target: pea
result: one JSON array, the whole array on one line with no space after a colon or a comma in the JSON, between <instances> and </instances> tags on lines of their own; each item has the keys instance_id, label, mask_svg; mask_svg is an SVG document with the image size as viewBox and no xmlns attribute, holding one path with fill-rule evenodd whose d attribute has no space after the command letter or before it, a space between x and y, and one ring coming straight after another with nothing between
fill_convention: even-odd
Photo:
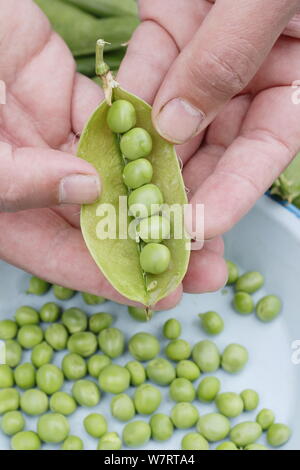
<instances>
[{"instance_id":1,"label":"pea","mask_svg":"<svg viewBox=\"0 0 300 470\"><path fill-rule=\"evenodd\" d=\"M16 321L20 327L27 325L39 324L40 321L39 314L36 310L31 307L26 306L22 306L17 309L15 315Z\"/></svg>"},{"instance_id":2,"label":"pea","mask_svg":"<svg viewBox=\"0 0 300 470\"><path fill-rule=\"evenodd\" d=\"M72 394L77 403L82 406L87 407L93 407L99 404L101 396L99 389L95 383L89 380L79 380L73 385L72 390Z\"/></svg>"},{"instance_id":3,"label":"pea","mask_svg":"<svg viewBox=\"0 0 300 470\"><path fill-rule=\"evenodd\" d=\"M198 379L199 378L201 373L199 367L193 362L189 360L182 360L177 364L176 369L176 374L178 378L184 378L191 381L192 382Z\"/></svg>"},{"instance_id":4,"label":"pea","mask_svg":"<svg viewBox=\"0 0 300 470\"><path fill-rule=\"evenodd\" d=\"M260 444L255 443L257 444L252 444L248 445L243 449L245 450L249 450L256 451L263 450L267 450L269 449L265 446Z\"/></svg>"},{"instance_id":5,"label":"pea","mask_svg":"<svg viewBox=\"0 0 300 470\"><path fill-rule=\"evenodd\" d=\"M247 411L251 411L257 408L257 407L259 403L259 396L257 392L253 390L249 389L245 389L247 390L242 391L240 395L243 401L244 405L244 409Z\"/></svg>"},{"instance_id":6,"label":"pea","mask_svg":"<svg viewBox=\"0 0 300 470\"><path fill-rule=\"evenodd\" d=\"M201 371L206 372L213 372L217 370L220 366L220 360L221 362L220 354L216 345L212 341L204 340L197 343L194 347L192 351L192 356L195 363L197 364Z\"/></svg>"},{"instance_id":7,"label":"pea","mask_svg":"<svg viewBox=\"0 0 300 470\"><path fill-rule=\"evenodd\" d=\"M107 432L107 422L104 416L100 414L94 413L91 414L85 417L84 422L84 427L87 433L91 436L95 438L100 438L106 434Z\"/></svg>"},{"instance_id":8,"label":"pea","mask_svg":"<svg viewBox=\"0 0 300 470\"><path fill-rule=\"evenodd\" d=\"M248 361L248 352L245 347L234 343L227 346L224 351L222 357L222 365L221 363L223 369L230 373L234 373L238 372L243 369Z\"/></svg>"},{"instance_id":9,"label":"pea","mask_svg":"<svg viewBox=\"0 0 300 470\"><path fill-rule=\"evenodd\" d=\"M29 431L23 431L14 435L11 441L11 446L12 450L19 451L17 450L22 451L39 450L41 447L41 442L39 437L35 432Z\"/></svg>"},{"instance_id":10,"label":"pea","mask_svg":"<svg viewBox=\"0 0 300 470\"><path fill-rule=\"evenodd\" d=\"M103 352L105 354L111 358L116 358L122 355L124 351L125 347L125 338L123 333L119 329L115 328L107 328L100 332L98 339L99 344L100 348Z\"/></svg>"},{"instance_id":11,"label":"pea","mask_svg":"<svg viewBox=\"0 0 300 470\"><path fill-rule=\"evenodd\" d=\"M133 400L126 394L122 394L116 395L112 400L110 405L111 409L112 416L121 421L125 422L131 420L135 415L135 408Z\"/></svg>"},{"instance_id":12,"label":"pea","mask_svg":"<svg viewBox=\"0 0 300 470\"><path fill-rule=\"evenodd\" d=\"M70 427L66 417L60 414L56 413L49 413L40 417L37 424L37 428L38 434L41 440L47 443L58 443L64 441L67 437L70 431Z\"/></svg>"},{"instance_id":13,"label":"pea","mask_svg":"<svg viewBox=\"0 0 300 470\"><path fill-rule=\"evenodd\" d=\"M264 322L269 322L275 319L279 314L282 308L282 304L280 299L277 296L273 295L269 295L264 297L257 303L256 308L256 314L259 319Z\"/></svg>"},{"instance_id":14,"label":"pea","mask_svg":"<svg viewBox=\"0 0 300 470\"><path fill-rule=\"evenodd\" d=\"M186 341L182 339L178 339L169 342L165 349L165 353L166 355L170 360L177 361L185 360L189 358L191 354L191 348L190 344Z\"/></svg>"},{"instance_id":15,"label":"pea","mask_svg":"<svg viewBox=\"0 0 300 470\"><path fill-rule=\"evenodd\" d=\"M198 419L199 415L198 411L196 407L190 403L181 402L176 404L171 411L171 419L175 427L179 429L187 429L193 427L196 423Z\"/></svg>"},{"instance_id":16,"label":"pea","mask_svg":"<svg viewBox=\"0 0 300 470\"><path fill-rule=\"evenodd\" d=\"M1 365L0 363L0 389L13 387L14 385L14 374L12 370L8 365L5 364Z\"/></svg>"},{"instance_id":17,"label":"pea","mask_svg":"<svg viewBox=\"0 0 300 470\"><path fill-rule=\"evenodd\" d=\"M67 393L63 392L55 392L50 399L50 408L52 412L59 413L66 416L70 415L76 411L77 405L73 397Z\"/></svg>"},{"instance_id":18,"label":"pea","mask_svg":"<svg viewBox=\"0 0 300 470\"><path fill-rule=\"evenodd\" d=\"M98 305L103 303L107 300L103 297L88 293L81 293L82 297L84 301L87 305Z\"/></svg>"},{"instance_id":19,"label":"pea","mask_svg":"<svg viewBox=\"0 0 300 470\"><path fill-rule=\"evenodd\" d=\"M15 369L14 374L15 381L17 386L22 389L26 390L34 387L36 383L36 372L34 366L30 363L25 363L21 365L20 365Z\"/></svg>"},{"instance_id":20,"label":"pea","mask_svg":"<svg viewBox=\"0 0 300 470\"><path fill-rule=\"evenodd\" d=\"M225 439L230 431L230 421L226 417L221 414L217 413L210 413L200 417L197 424L197 431L207 439L208 441L213 442Z\"/></svg>"},{"instance_id":21,"label":"pea","mask_svg":"<svg viewBox=\"0 0 300 470\"><path fill-rule=\"evenodd\" d=\"M9 436L12 436L24 430L25 424L25 420L22 414L18 411L11 411L6 413L3 417L1 421L1 429L3 433Z\"/></svg>"},{"instance_id":22,"label":"pea","mask_svg":"<svg viewBox=\"0 0 300 470\"><path fill-rule=\"evenodd\" d=\"M111 359L107 356L103 354L98 354L100 355L95 355L90 358L89 359L87 365L89 374L93 377L98 379L100 373L104 368L105 367L111 363Z\"/></svg>"},{"instance_id":23,"label":"pea","mask_svg":"<svg viewBox=\"0 0 300 470\"><path fill-rule=\"evenodd\" d=\"M146 368L147 375L150 380L156 384L163 386L168 385L175 379L176 375L175 369L173 365L167 360L162 358L156 358L149 362Z\"/></svg>"},{"instance_id":24,"label":"pea","mask_svg":"<svg viewBox=\"0 0 300 470\"><path fill-rule=\"evenodd\" d=\"M61 310L60 306L53 302L48 302L41 307L40 311L40 315L41 321L45 322L46 323L51 323L56 321L60 318Z\"/></svg>"},{"instance_id":25,"label":"pea","mask_svg":"<svg viewBox=\"0 0 300 470\"><path fill-rule=\"evenodd\" d=\"M167 415L161 413L155 414L151 417L151 418L149 423L151 428L151 438L157 441L165 441L171 438L173 434L174 430L174 428L173 424L171 420Z\"/></svg>"},{"instance_id":26,"label":"pea","mask_svg":"<svg viewBox=\"0 0 300 470\"><path fill-rule=\"evenodd\" d=\"M107 123L109 127L114 133L118 134L122 134L127 132L135 126L136 122L136 112L134 107L129 101L119 99L114 102L110 108L107 114Z\"/></svg>"},{"instance_id":27,"label":"pea","mask_svg":"<svg viewBox=\"0 0 300 470\"><path fill-rule=\"evenodd\" d=\"M120 450L122 447L122 442L119 436L116 432L109 432L104 435L100 440L98 445L97 450Z\"/></svg>"},{"instance_id":28,"label":"pea","mask_svg":"<svg viewBox=\"0 0 300 470\"><path fill-rule=\"evenodd\" d=\"M256 418L257 423L261 426L262 430L265 431L269 429L271 425L275 422L275 415L273 411L269 409L262 409L258 414Z\"/></svg>"},{"instance_id":29,"label":"pea","mask_svg":"<svg viewBox=\"0 0 300 470\"><path fill-rule=\"evenodd\" d=\"M261 427L258 423L254 422L243 422L238 424L231 429L230 435L230 439L239 447L244 447L248 445L253 443L258 440L262 433Z\"/></svg>"},{"instance_id":30,"label":"pea","mask_svg":"<svg viewBox=\"0 0 300 470\"><path fill-rule=\"evenodd\" d=\"M130 361L126 364L126 368L129 372L130 376L130 384L133 386L138 386L145 382L146 378L146 373L144 368L142 364L137 361Z\"/></svg>"},{"instance_id":31,"label":"pea","mask_svg":"<svg viewBox=\"0 0 300 470\"><path fill-rule=\"evenodd\" d=\"M267 440L269 444L273 447L279 447L283 445L290 439L291 435L291 431L289 427L287 425L279 423L273 423L269 428L267 432Z\"/></svg>"},{"instance_id":32,"label":"pea","mask_svg":"<svg viewBox=\"0 0 300 470\"><path fill-rule=\"evenodd\" d=\"M171 399L177 402L192 402L195 398L196 393L194 388L191 382L188 380L184 378L178 378L174 380L173 381L170 387L170 395Z\"/></svg>"},{"instance_id":33,"label":"pea","mask_svg":"<svg viewBox=\"0 0 300 470\"><path fill-rule=\"evenodd\" d=\"M58 351L61 350L66 349L67 344L68 340L68 333L64 325L58 324L57 323L51 325L46 329L45 334L45 338L47 342L53 349Z\"/></svg>"},{"instance_id":34,"label":"pea","mask_svg":"<svg viewBox=\"0 0 300 470\"><path fill-rule=\"evenodd\" d=\"M48 292L50 288L50 284L44 280L39 278L35 276L32 276L29 283L29 289L28 287L27 293L39 296L41 296Z\"/></svg>"},{"instance_id":35,"label":"pea","mask_svg":"<svg viewBox=\"0 0 300 470\"><path fill-rule=\"evenodd\" d=\"M80 355L83 357L88 357L92 355L96 352L98 346L96 337L93 333L89 332L83 332L79 333L76 333L71 336L68 341L67 347L71 353L75 353Z\"/></svg>"},{"instance_id":36,"label":"pea","mask_svg":"<svg viewBox=\"0 0 300 470\"><path fill-rule=\"evenodd\" d=\"M6 356L6 364L11 367L13 368L17 366L21 361L22 357L22 349L18 342L14 340L6 340L5 344Z\"/></svg>"},{"instance_id":37,"label":"pea","mask_svg":"<svg viewBox=\"0 0 300 470\"><path fill-rule=\"evenodd\" d=\"M218 395L216 399L216 403L217 407L221 414L227 417L232 418L239 416L243 411L244 407L244 403L242 399L238 394L231 392L225 392L227 393L222 393Z\"/></svg>"},{"instance_id":38,"label":"pea","mask_svg":"<svg viewBox=\"0 0 300 470\"><path fill-rule=\"evenodd\" d=\"M38 369L36 376L36 382L39 389L43 391L48 395L51 395L60 390L63 385L64 381L64 376L61 370L56 366L51 364L47 364Z\"/></svg>"},{"instance_id":39,"label":"pea","mask_svg":"<svg viewBox=\"0 0 300 470\"><path fill-rule=\"evenodd\" d=\"M228 278L227 285L229 285L234 284L237 280L239 276L239 270L237 265L231 261L227 260L226 262L228 271Z\"/></svg>"},{"instance_id":40,"label":"pea","mask_svg":"<svg viewBox=\"0 0 300 470\"><path fill-rule=\"evenodd\" d=\"M123 178L124 182L128 188L132 189L136 189L142 186L151 182L153 175L153 168L150 162L147 159L141 158L137 160L132 161L125 166L123 172Z\"/></svg>"},{"instance_id":41,"label":"pea","mask_svg":"<svg viewBox=\"0 0 300 470\"><path fill-rule=\"evenodd\" d=\"M131 192L128 198L128 204L130 215L136 218L144 218L159 213L160 207L164 201L163 196L160 190L156 185L152 184L148 184L136 189Z\"/></svg>"},{"instance_id":42,"label":"pea","mask_svg":"<svg viewBox=\"0 0 300 470\"><path fill-rule=\"evenodd\" d=\"M160 345L156 337L148 333L141 332L134 335L130 340L128 346L130 354L138 361L146 361L154 359L158 355L160 351Z\"/></svg>"},{"instance_id":43,"label":"pea","mask_svg":"<svg viewBox=\"0 0 300 470\"><path fill-rule=\"evenodd\" d=\"M160 405L162 398L160 390L153 386L149 384L141 384L136 390L134 396L134 401L135 407L138 413L142 414L149 415L156 411Z\"/></svg>"},{"instance_id":44,"label":"pea","mask_svg":"<svg viewBox=\"0 0 300 470\"><path fill-rule=\"evenodd\" d=\"M165 245L154 243L150 243L142 248L140 255L140 263L142 268L146 273L155 274L162 274L168 269L170 262L171 257L169 249Z\"/></svg>"},{"instance_id":45,"label":"pea","mask_svg":"<svg viewBox=\"0 0 300 470\"><path fill-rule=\"evenodd\" d=\"M181 442L181 448L184 450L209 450L209 444L208 442L203 436L196 432L192 432L187 434L183 437L183 438Z\"/></svg>"},{"instance_id":46,"label":"pea","mask_svg":"<svg viewBox=\"0 0 300 470\"><path fill-rule=\"evenodd\" d=\"M134 421L126 425L123 430L123 440L126 446L131 447L140 447L146 444L150 440L151 434L151 429L149 424L141 420L137 420L139 421Z\"/></svg>"},{"instance_id":47,"label":"pea","mask_svg":"<svg viewBox=\"0 0 300 470\"><path fill-rule=\"evenodd\" d=\"M111 364L107 366L100 372L99 381L100 388L104 391L109 393L118 394L123 392L129 387L130 381L130 375L127 369L121 366L115 364Z\"/></svg>"},{"instance_id":48,"label":"pea","mask_svg":"<svg viewBox=\"0 0 300 470\"><path fill-rule=\"evenodd\" d=\"M82 440L79 437L75 436L68 436L63 443L61 449L65 451L73 451L77 450L79 451L84 449L84 445Z\"/></svg>"},{"instance_id":49,"label":"pea","mask_svg":"<svg viewBox=\"0 0 300 470\"><path fill-rule=\"evenodd\" d=\"M98 334L103 330L109 328L113 322L113 316L107 313L97 313L93 315L92 315L89 320L89 330L94 333Z\"/></svg>"},{"instance_id":50,"label":"pea","mask_svg":"<svg viewBox=\"0 0 300 470\"><path fill-rule=\"evenodd\" d=\"M42 366L51 362L54 354L53 348L48 344L45 342L43 342L33 348L31 355L31 361L33 365L37 368L39 368Z\"/></svg>"},{"instance_id":51,"label":"pea","mask_svg":"<svg viewBox=\"0 0 300 470\"><path fill-rule=\"evenodd\" d=\"M43 391L35 389L27 390L21 397L20 404L22 411L28 415L35 416L43 414L47 412L49 404L47 395Z\"/></svg>"},{"instance_id":52,"label":"pea","mask_svg":"<svg viewBox=\"0 0 300 470\"><path fill-rule=\"evenodd\" d=\"M21 346L26 349L32 349L43 341L43 337L44 335L43 331L39 326L35 325L26 325L21 327L18 333L17 339Z\"/></svg>"},{"instance_id":53,"label":"pea","mask_svg":"<svg viewBox=\"0 0 300 470\"><path fill-rule=\"evenodd\" d=\"M146 157L151 154L152 148L152 139L149 133L145 129L136 127L130 130L125 134L121 137L120 144L120 148L122 153L127 159L131 160L135 160L141 158Z\"/></svg>"},{"instance_id":54,"label":"pea","mask_svg":"<svg viewBox=\"0 0 300 470\"><path fill-rule=\"evenodd\" d=\"M87 328L88 323L87 316L81 309L73 307L65 311L62 316L62 322L65 326L70 334L79 333L85 331Z\"/></svg>"},{"instance_id":55,"label":"pea","mask_svg":"<svg viewBox=\"0 0 300 470\"><path fill-rule=\"evenodd\" d=\"M57 285L53 285L53 292L55 297L59 300L68 300L72 298L75 294L75 291L71 289L61 286Z\"/></svg>"},{"instance_id":56,"label":"pea","mask_svg":"<svg viewBox=\"0 0 300 470\"><path fill-rule=\"evenodd\" d=\"M170 233L171 229L169 220L165 217L158 215L152 215L152 216L141 220L137 228L137 233L142 240L146 243L161 243L162 241L170 238ZM171 339L177 339L175 338L168 338Z\"/></svg>"},{"instance_id":57,"label":"pea","mask_svg":"<svg viewBox=\"0 0 300 470\"><path fill-rule=\"evenodd\" d=\"M236 292L233 299L233 304L234 308L238 313L243 314L249 314L253 312L254 306L254 302L250 294L249 294L245 292Z\"/></svg>"},{"instance_id":58,"label":"pea","mask_svg":"<svg viewBox=\"0 0 300 470\"><path fill-rule=\"evenodd\" d=\"M0 322L0 340L11 340L16 337L18 330L18 328L17 323L11 320L3 320L1 321Z\"/></svg>"},{"instance_id":59,"label":"pea","mask_svg":"<svg viewBox=\"0 0 300 470\"><path fill-rule=\"evenodd\" d=\"M178 339L181 334L182 329L181 326L180 322L177 320L172 318L166 321L163 327L163 334L166 338L170 340L174 340Z\"/></svg>"},{"instance_id":60,"label":"pea","mask_svg":"<svg viewBox=\"0 0 300 470\"><path fill-rule=\"evenodd\" d=\"M147 317L149 316L146 309L145 308L129 307L128 308L128 312L133 319L140 322L147 322L149 318Z\"/></svg>"},{"instance_id":61,"label":"pea","mask_svg":"<svg viewBox=\"0 0 300 470\"><path fill-rule=\"evenodd\" d=\"M210 311L203 314L200 314L199 316L201 320L201 325L205 332L211 335L217 335L221 333L224 329L224 322L222 318L218 313L213 311Z\"/></svg>"},{"instance_id":62,"label":"pea","mask_svg":"<svg viewBox=\"0 0 300 470\"><path fill-rule=\"evenodd\" d=\"M214 401L216 397L220 390L221 386L220 380L216 377L211 376L209 377L205 377L199 384L197 391L197 396L200 401L205 402L210 402Z\"/></svg>"},{"instance_id":63,"label":"pea","mask_svg":"<svg viewBox=\"0 0 300 470\"><path fill-rule=\"evenodd\" d=\"M20 400L20 395L18 391L16 389L12 388L8 388L4 389L0 389L0 415L8 412L17 410L19 408Z\"/></svg>"},{"instance_id":64,"label":"pea","mask_svg":"<svg viewBox=\"0 0 300 470\"><path fill-rule=\"evenodd\" d=\"M254 293L262 287L264 283L264 277L258 272L248 272L240 276L236 282L235 287L236 291L241 291L246 292L250 294Z\"/></svg>"},{"instance_id":65,"label":"pea","mask_svg":"<svg viewBox=\"0 0 300 470\"><path fill-rule=\"evenodd\" d=\"M62 370L65 376L68 380L78 380L86 376L87 374L87 366L85 360L78 354L72 353L68 353L70 354L65 355L62 362Z\"/></svg>"},{"instance_id":66,"label":"pea","mask_svg":"<svg viewBox=\"0 0 300 470\"><path fill-rule=\"evenodd\" d=\"M230 450L238 450L237 446L232 442L231 441L227 441L220 444L216 447L216 450L225 450L223 451Z\"/></svg>"}]
</instances>

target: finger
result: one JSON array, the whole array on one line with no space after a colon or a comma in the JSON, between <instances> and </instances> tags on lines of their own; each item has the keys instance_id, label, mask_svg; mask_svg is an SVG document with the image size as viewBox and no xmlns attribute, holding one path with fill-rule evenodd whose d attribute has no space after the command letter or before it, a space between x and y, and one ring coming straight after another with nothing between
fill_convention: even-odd
<instances>
[{"instance_id":1,"label":"finger","mask_svg":"<svg viewBox=\"0 0 300 470\"><path fill-rule=\"evenodd\" d=\"M224 254L224 241L221 235L210 240L205 241L205 249L207 249L207 250L217 254L218 255L223 256Z\"/></svg>"},{"instance_id":2,"label":"finger","mask_svg":"<svg viewBox=\"0 0 300 470\"><path fill-rule=\"evenodd\" d=\"M83 129L85 125L92 113L101 102L103 99L104 95L101 88L98 85L88 78L78 73L77 73L75 77L72 102L72 110L71 114L72 126L73 132L77 135L81 135Z\"/></svg>"},{"instance_id":3,"label":"finger","mask_svg":"<svg viewBox=\"0 0 300 470\"><path fill-rule=\"evenodd\" d=\"M218 254L205 248L202 250L192 252L188 270L183 282L184 291L190 293L197 293L212 292L221 288L226 284L228 276L227 267L223 258Z\"/></svg>"},{"instance_id":4,"label":"finger","mask_svg":"<svg viewBox=\"0 0 300 470\"><path fill-rule=\"evenodd\" d=\"M261 10L261 0L241 0L237 3L231 0L223 0L216 3L189 44L185 47L168 72L158 93L153 108L153 119L157 129L166 139L176 143L184 143L205 129L229 100L242 91L254 76L295 11L299 0L265 0L263 14Z\"/></svg>"}]
</instances>

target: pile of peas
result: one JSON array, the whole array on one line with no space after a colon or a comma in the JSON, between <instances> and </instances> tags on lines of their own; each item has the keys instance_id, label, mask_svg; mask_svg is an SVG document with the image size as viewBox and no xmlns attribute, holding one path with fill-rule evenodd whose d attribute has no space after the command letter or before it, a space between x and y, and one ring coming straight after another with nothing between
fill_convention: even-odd
<instances>
[{"instance_id":1,"label":"pile of peas","mask_svg":"<svg viewBox=\"0 0 300 470\"><path fill-rule=\"evenodd\" d=\"M162 274L168 269L171 257L169 249L161 242L170 237L170 223L168 219L160 214L160 208L164 201L163 196L158 186L151 183L153 175L153 168L147 157L151 154L153 145L151 135L144 129L136 126L137 118L134 106L128 101L119 99L114 102L107 113L107 122L109 127L119 138L120 150L126 163L123 172L123 179L129 191L128 203L129 213L137 219L136 233L141 241L140 262L143 272L157 275Z\"/></svg>"}]
</instances>

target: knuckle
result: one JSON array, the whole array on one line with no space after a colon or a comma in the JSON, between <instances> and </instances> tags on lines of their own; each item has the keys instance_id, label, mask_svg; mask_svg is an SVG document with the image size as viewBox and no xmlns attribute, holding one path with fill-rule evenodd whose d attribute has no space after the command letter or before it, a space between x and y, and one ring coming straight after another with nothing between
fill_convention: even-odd
<instances>
[{"instance_id":1,"label":"knuckle","mask_svg":"<svg viewBox=\"0 0 300 470\"><path fill-rule=\"evenodd\" d=\"M0 143L0 160L1 164L0 183L1 192L0 193L0 212L11 212L17 210L20 204L21 198L20 192L17 184L16 179L13 174L14 158L14 153L11 146L4 143Z\"/></svg>"}]
</instances>

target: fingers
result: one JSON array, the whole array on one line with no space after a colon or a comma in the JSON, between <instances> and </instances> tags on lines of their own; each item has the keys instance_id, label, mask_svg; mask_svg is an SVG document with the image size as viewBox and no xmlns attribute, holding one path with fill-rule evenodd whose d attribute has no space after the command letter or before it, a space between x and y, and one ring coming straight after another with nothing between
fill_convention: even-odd
<instances>
[{"instance_id":1,"label":"fingers","mask_svg":"<svg viewBox=\"0 0 300 470\"><path fill-rule=\"evenodd\" d=\"M241 0L237 2L230 0L223 0L215 4L194 36L175 61L167 74L154 102L153 111L153 120L158 131L167 139L175 143L184 143L205 129L229 100L242 91L254 76L295 11L298 4L297 0L265 0L263 13L261 9L261 0Z\"/></svg>"},{"instance_id":2,"label":"fingers","mask_svg":"<svg viewBox=\"0 0 300 470\"><path fill-rule=\"evenodd\" d=\"M210 250L205 246L203 250L197 251L193 251L191 257L188 271L183 282L184 291L190 293L196 293L213 292L223 287L227 283L228 273L226 263L220 254Z\"/></svg>"},{"instance_id":3,"label":"fingers","mask_svg":"<svg viewBox=\"0 0 300 470\"><path fill-rule=\"evenodd\" d=\"M73 91L71 116L72 128L74 133L79 136L82 132L83 129L92 113L102 101L104 96L102 90L98 85L88 78L78 73L75 76Z\"/></svg>"}]
</instances>

